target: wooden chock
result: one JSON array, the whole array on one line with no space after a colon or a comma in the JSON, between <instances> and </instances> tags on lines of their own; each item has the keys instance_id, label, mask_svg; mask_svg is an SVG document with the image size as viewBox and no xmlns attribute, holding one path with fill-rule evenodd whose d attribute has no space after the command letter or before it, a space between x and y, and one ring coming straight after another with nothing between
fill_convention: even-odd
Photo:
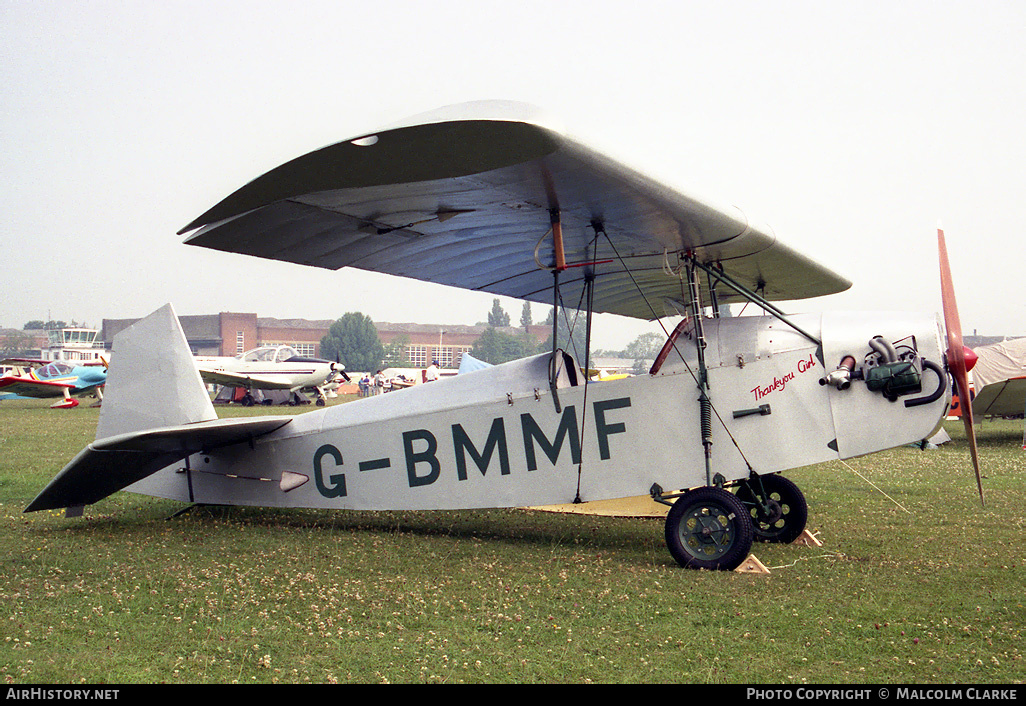
<instances>
[{"instance_id":1,"label":"wooden chock","mask_svg":"<svg viewBox=\"0 0 1026 706\"><path fill-rule=\"evenodd\" d=\"M819 547L824 546L822 542L806 529L802 533L792 544L802 546L810 546Z\"/></svg>"},{"instance_id":2,"label":"wooden chock","mask_svg":"<svg viewBox=\"0 0 1026 706\"><path fill-rule=\"evenodd\" d=\"M770 570L756 557L750 554L734 571L741 573L747 573L770 574Z\"/></svg>"}]
</instances>

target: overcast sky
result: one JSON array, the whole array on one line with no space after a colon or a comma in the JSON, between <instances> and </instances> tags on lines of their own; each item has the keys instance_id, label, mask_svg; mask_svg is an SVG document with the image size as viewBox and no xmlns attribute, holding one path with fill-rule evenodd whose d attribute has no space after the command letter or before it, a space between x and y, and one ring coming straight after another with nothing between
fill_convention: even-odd
<instances>
[{"instance_id":1,"label":"overcast sky","mask_svg":"<svg viewBox=\"0 0 1026 706\"><path fill-rule=\"evenodd\" d=\"M1012 2L753 2L455 1L411 2L147 2L40 2L0 0L0 250L3 254L0 327L20 327L30 319L74 319L98 326L102 318L141 317L170 300L181 315L239 311L284 318L333 319L348 311L363 311L379 322L470 323L485 320L492 297L351 270L327 271L186 246L175 232L238 187L291 158L439 106L479 99L512 99L539 105L577 136L688 193L742 208L752 220L768 223L779 238L855 282L848 293L786 305L791 312L827 309L940 311L935 228L944 225L965 334L1026 336L1023 265L1026 177L1026 2ZM645 328L608 316L597 325L596 346L621 347ZM515 323L522 303L502 300Z\"/></svg>"}]
</instances>

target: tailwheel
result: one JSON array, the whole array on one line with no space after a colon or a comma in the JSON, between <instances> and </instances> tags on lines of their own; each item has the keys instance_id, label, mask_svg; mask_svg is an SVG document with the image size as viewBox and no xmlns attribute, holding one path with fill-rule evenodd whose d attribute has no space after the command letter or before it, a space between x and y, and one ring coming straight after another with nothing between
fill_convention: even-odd
<instances>
[{"instance_id":1,"label":"tailwheel","mask_svg":"<svg viewBox=\"0 0 1026 706\"><path fill-rule=\"evenodd\" d=\"M756 541L789 544L799 537L806 527L808 512L807 504L803 494L793 482L783 476L772 474L763 476L754 475L748 480L742 482L738 487L736 496L742 502L752 519Z\"/></svg>"},{"instance_id":2,"label":"tailwheel","mask_svg":"<svg viewBox=\"0 0 1026 706\"><path fill-rule=\"evenodd\" d=\"M749 554L753 539L753 528L748 511L734 495L716 487L708 486L691 490L676 500L667 515L665 529L666 541L670 553L681 566L688 568L718 570L733 570L743 562Z\"/></svg>"}]
</instances>

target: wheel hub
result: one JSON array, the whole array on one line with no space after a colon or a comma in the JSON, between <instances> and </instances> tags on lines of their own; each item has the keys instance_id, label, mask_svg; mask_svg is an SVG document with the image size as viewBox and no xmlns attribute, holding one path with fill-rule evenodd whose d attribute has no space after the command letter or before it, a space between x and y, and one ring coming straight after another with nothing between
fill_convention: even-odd
<instances>
[{"instance_id":1,"label":"wheel hub","mask_svg":"<svg viewBox=\"0 0 1026 706\"><path fill-rule=\"evenodd\" d=\"M773 524L783 516L783 509L780 503L776 500L769 498L763 506L759 519Z\"/></svg>"},{"instance_id":2,"label":"wheel hub","mask_svg":"<svg viewBox=\"0 0 1026 706\"><path fill-rule=\"evenodd\" d=\"M733 539L729 521L722 509L703 506L692 511L682 525L682 543L698 556L707 557L717 557L730 548Z\"/></svg>"}]
</instances>

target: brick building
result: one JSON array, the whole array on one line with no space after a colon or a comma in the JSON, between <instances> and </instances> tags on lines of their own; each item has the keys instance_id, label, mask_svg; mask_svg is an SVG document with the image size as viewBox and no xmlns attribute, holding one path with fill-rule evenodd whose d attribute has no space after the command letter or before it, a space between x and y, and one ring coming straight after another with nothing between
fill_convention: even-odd
<instances>
[{"instance_id":1,"label":"brick building","mask_svg":"<svg viewBox=\"0 0 1026 706\"><path fill-rule=\"evenodd\" d=\"M436 359L442 368L458 368L462 353L471 351L478 339L489 327L481 325L449 325L375 322L380 340L386 346L398 342L403 343L405 362L411 367L425 367ZM533 325L528 327L527 332L530 337L539 343L546 341L551 331L551 327L542 325ZM523 328L499 327L499 330L511 334L522 334Z\"/></svg>"},{"instance_id":2,"label":"brick building","mask_svg":"<svg viewBox=\"0 0 1026 706\"><path fill-rule=\"evenodd\" d=\"M254 313L222 312L218 314L178 317L194 355L231 356L264 345L286 344L293 346L301 355L320 356L320 340L325 336L333 320L282 319L259 317ZM376 322L375 327L383 345L402 343L405 359L402 363L411 367L425 367L436 359L443 368L458 368L461 354L470 351L488 326L421 324ZM116 334L134 323L138 319L103 319L102 339L111 342ZM526 332L539 343L546 340L552 330L548 325L531 325ZM523 333L523 328L503 327L505 333Z\"/></svg>"}]
</instances>

